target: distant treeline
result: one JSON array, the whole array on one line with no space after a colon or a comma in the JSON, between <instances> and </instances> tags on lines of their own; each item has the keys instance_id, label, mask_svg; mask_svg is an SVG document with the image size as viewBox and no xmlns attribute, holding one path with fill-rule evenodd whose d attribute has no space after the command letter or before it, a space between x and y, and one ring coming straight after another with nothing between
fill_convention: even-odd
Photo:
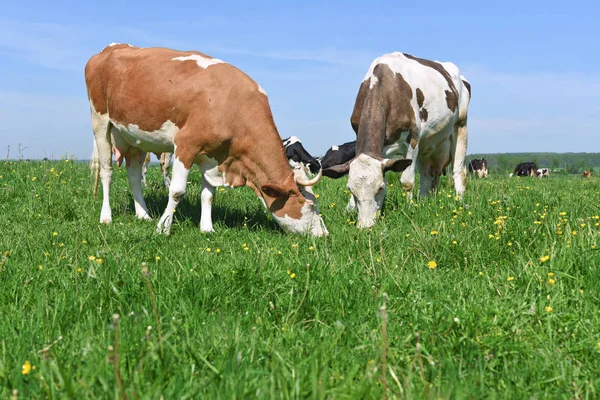
<instances>
[{"instance_id":1,"label":"distant treeline","mask_svg":"<svg viewBox=\"0 0 600 400\"><path fill-rule=\"evenodd\" d=\"M600 153L543 153L507 153L485 154L471 154L467 156L466 160L485 158L488 162L488 168L490 172L503 173L512 172L516 165L522 162L535 162L539 168L549 168L553 171L574 174L578 174L585 170L600 170Z\"/></svg>"}]
</instances>

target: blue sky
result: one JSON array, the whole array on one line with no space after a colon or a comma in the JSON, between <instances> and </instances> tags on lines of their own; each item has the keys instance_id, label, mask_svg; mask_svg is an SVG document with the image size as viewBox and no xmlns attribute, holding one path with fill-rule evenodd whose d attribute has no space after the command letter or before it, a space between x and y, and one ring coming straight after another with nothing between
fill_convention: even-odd
<instances>
[{"instance_id":1,"label":"blue sky","mask_svg":"<svg viewBox=\"0 0 600 400\"><path fill-rule=\"evenodd\" d=\"M454 62L472 84L473 96L469 112L469 153L541 151L599 151L600 139L600 2L594 1L446 2L374 2L332 1L194 2L114 1L91 2L4 1L0 17L0 157L4 159L7 146L11 146L11 157L15 157L20 143L25 158L59 157L68 151L80 158L88 158L93 144L83 73L87 59L111 42L123 42L145 47L156 46L198 50L232 63L250 75L267 91L281 137L297 135L313 155L322 155L329 146L354 139L349 120L358 87L372 60L386 52L401 51L425 58Z\"/></svg>"}]
</instances>

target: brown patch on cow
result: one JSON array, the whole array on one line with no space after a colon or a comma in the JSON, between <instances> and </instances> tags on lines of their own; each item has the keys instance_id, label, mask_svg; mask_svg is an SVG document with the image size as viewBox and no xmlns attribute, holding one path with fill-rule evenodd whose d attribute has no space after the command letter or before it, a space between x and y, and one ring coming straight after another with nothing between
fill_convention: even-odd
<instances>
[{"instance_id":1,"label":"brown patch on cow","mask_svg":"<svg viewBox=\"0 0 600 400\"><path fill-rule=\"evenodd\" d=\"M96 111L102 114L108 113L112 122L127 126L134 123L143 131L152 132L162 127L166 121L172 121L179 129L174 140L176 147L175 157L188 169L203 155L216 159L219 164L219 170L226 175L227 182L233 186L249 185L262 197L257 188L265 184L292 185L293 196L284 196L281 207L275 206L277 212L281 210L294 219L299 217L304 199L293 179L289 181L291 173L280 136L275 125L267 97L256 90L257 84L249 76L230 64L220 63L201 69L194 60L178 61L173 58L194 55L211 58L203 53L192 51L181 52L163 48L138 48L125 45L114 45L93 56L86 65L85 74L88 96Z\"/></svg>"},{"instance_id":2,"label":"brown patch on cow","mask_svg":"<svg viewBox=\"0 0 600 400\"><path fill-rule=\"evenodd\" d=\"M467 89L467 90L469 94L469 98L471 98L471 87L470 83L464 80L462 80L463 83Z\"/></svg>"},{"instance_id":3,"label":"brown patch on cow","mask_svg":"<svg viewBox=\"0 0 600 400\"><path fill-rule=\"evenodd\" d=\"M452 111L456 111L458 104L458 92L453 80L451 76L447 70L439 63L432 61L415 57L411 55L404 53L405 57L418 62L423 65L432 68L442 75L445 78L450 89L449 91L445 91L446 95L446 99L448 108Z\"/></svg>"},{"instance_id":4,"label":"brown patch on cow","mask_svg":"<svg viewBox=\"0 0 600 400\"><path fill-rule=\"evenodd\" d=\"M369 91L370 79L369 79L362 82L358 92L352 114L350 118L351 125L356 134L358 134L359 125L365 101L367 97Z\"/></svg>"},{"instance_id":5,"label":"brown patch on cow","mask_svg":"<svg viewBox=\"0 0 600 400\"><path fill-rule=\"evenodd\" d=\"M417 87L416 91L417 103L419 108L422 108L424 103L424 95L421 89Z\"/></svg>"},{"instance_id":6,"label":"brown patch on cow","mask_svg":"<svg viewBox=\"0 0 600 400\"><path fill-rule=\"evenodd\" d=\"M428 118L428 112L426 108L421 108L420 112L419 113L421 121L426 122Z\"/></svg>"},{"instance_id":7,"label":"brown patch on cow","mask_svg":"<svg viewBox=\"0 0 600 400\"><path fill-rule=\"evenodd\" d=\"M411 103L413 96L413 90L400 73L394 73L387 64L377 64L373 70L373 74L378 80L378 84L369 90L369 80L363 81L355 105L351 120L353 128L357 133L357 154L367 154L374 157L380 157L384 146L398 142L403 132L410 132L406 139L414 149L418 143L418 132L415 114Z\"/></svg>"}]
</instances>

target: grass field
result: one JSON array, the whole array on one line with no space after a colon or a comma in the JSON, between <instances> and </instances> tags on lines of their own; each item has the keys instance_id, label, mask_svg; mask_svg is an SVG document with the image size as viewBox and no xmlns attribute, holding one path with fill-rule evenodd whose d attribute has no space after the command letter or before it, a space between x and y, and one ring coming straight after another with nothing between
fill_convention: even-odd
<instances>
[{"instance_id":1,"label":"grass field","mask_svg":"<svg viewBox=\"0 0 600 400\"><path fill-rule=\"evenodd\" d=\"M360 231L353 225L355 216L343 212L348 198L344 181L323 180L315 188L330 237L323 239L285 235L265 213L250 189L217 191L213 213L216 233L200 234L199 172L192 172L185 201L179 205L170 238L155 234L156 220L168 201L157 166L150 167L145 195L155 222L136 221L124 168L114 168L112 194L113 224L98 226L101 198L94 199L87 165L69 160L52 162L2 162L0 170L0 398L9 398L15 389L19 398L256 398L412 398L600 398L600 290L598 245L600 188L595 178L563 177L546 179L495 177L478 181L470 178L464 200L455 199L445 179L438 194L409 206L399 189L397 176L390 176L384 216L372 230Z\"/></svg>"}]
</instances>

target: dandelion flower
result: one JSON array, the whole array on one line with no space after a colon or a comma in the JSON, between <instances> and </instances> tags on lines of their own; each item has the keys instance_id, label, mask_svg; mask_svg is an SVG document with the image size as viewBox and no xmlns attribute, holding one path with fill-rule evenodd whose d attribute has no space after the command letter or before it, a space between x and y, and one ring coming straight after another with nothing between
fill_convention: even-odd
<instances>
[{"instance_id":1,"label":"dandelion flower","mask_svg":"<svg viewBox=\"0 0 600 400\"><path fill-rule=\"evenodd\" d=\"M550 258L550 256L548 255L541 257L539 260L543 263L549 260Z\"/></svg>"},{"instance_id":2,"label":"dandelion flower","mask_svg":"<svg viewBox=\"0 0 600 400\"><path fill-rule=\"evenodd\" d=\"M88 243L87 240L82 240L81 244L82 243L83 244L87 244Z\"/></svg>"},{"instance_id":3,"label":"dandelion flower","mask_svg":"<svg viewBox=\"0 0 600 400\"><path fill-rule=\"evenodd\" d=\"M548 282L549 284L554 285L555 284L555 280L553 279L549 279Z\"/></svg>"},{"instance_id":4,"label":"dandelion flower","mask_svg":"<svg viewBox=\"0 0 600 400\"><path fill-rule=\"evenodd\" d=\"M211 252L211 248L206 248L206 252Z\"/></svg>"},{"instance_id":5,"label":"dandelion flower","mask_svg":"<svg viewBox=\"0 0 600 400\"><path fill-rule=\"evenodd\" d=\"M428 265L429 269L433 269L432 270L437 268L437 263L434 261L432 260L428 262Z\"/></svg>"},{"instance_id":6,"label":"dandelion flower","mask_svg":"<svg viewBox=\"0 0 600 400\"><path fill-rule=\"evenodd\" d=\"M480 271L479 274L479 276L483 276L483 272Z\"/></svg>"},{"instance_id":7,"label":"dandelion flower","mask_svg":"<svg viewBox=\"0 0 600 400\"><path fill-rule=\"evenodd\" d=\"M314 246L310 246L309 249L310 251L314 251Z\"/></svg>"},{"instance_id":8,"label":"dandelion flower","mask_svg":"<svg viewBox=\"0 0 600 400\"><path fill-rule=\"evenodd\" d=\"M546 305L545 310L547 313L551 313L553 310L553 308L549 306L547 306Z\"/></svg>"},{"instance_id":9,"label":"dandelion flower","mask_svg":"<svg viewBox=\"0 0 600 400\"><path fill-rule=\"evenodd\" d=\"M103 259L99 258L98 258L95 260L97 264L102 264L104 262Z\"/></svg>"},{"instance_id":10,"label":"dandelion flower","mask_svg":"<svg viewBox=\"0 0 600 400\"><path fill-rule=\"evenodd\" d=\"M57 232L53 232L52 235L54 237L58 235L58 233Z\"/></svg>"},{"instance_id":11,"label":"dandelion flower","mask_svg":"<svg viewBox=\"0 0 600 400\"><path fill-rule=\"evenodd\" d=\"M295 279L296 275L295 273L291 273L290 277L291 279Z\"/></svg>"},{"instance_id":12,"label":"dandelion flower","mask_svg":"<svg viewBox=\"0 0 600 400\"><path fill-rule=\"evenodd\" d=\"M290 246L293 248L297 248L298 246L299 245L295 243Z\"/></svg>"},{"instance_id":13,"label":"dandelion flower","mask_svg":"<svg viewBox=\"0 0 600 400\"><path fill-rule=\"evenodd\" d=\"M218 247L215 251L216 253L220 253L221 251L220 247L219 249Z\"/></svg>"},{"instance_id":14,"label":"dandelion flower","mask_svg":"<svg viewBox=\"0 0 600 400\"><path fill-rule=\"evenodd\" d=\"M39 265L39 270L43 270L44 266L43 268L43 265Z\"/></svg>"},{"instance_id":15,"label":"dandelion flower","mask_svg":"<svg viewBox=\"0 0 600 400\"><path fill-rule=\"evenodd\" d=\"M161 259L161 257L160 256L156 256L155 259L156 261L160 261Z\"/></svg>"},{"instance_id":16,"label":"dandelion flower","mask_svg":"<svg viewBox=\"0 0 600 400\"><path fill-rule=\"evenodd\" d=\"M573 230L572 234L575 235L577 235L577 231L575 230Z\"/></svg>"},{"instance_id":17,"label":"dandelion flower","mask_svg":"<svg viewBox=\"0 0 600 400\"><path fill-rule=\"evenodd\" d=\"M87 258L91 261L93 261L97 258L95 256L91 255Z\"/></svg>"},{"instance_id":18,"label":"dandelion flower","mask_svg":"<svg viewBox=\"0 0 600 400\"><path fill-rule=\"evenodd\" d=\"M457 243L456 239L455 241L454 239L452 242L453 245L456 245Z\"/></svg>"},{"instance_id":19,"label":"dandelion flower","mask_svg":"<svg viewBox=\"0 0 600 400\"><path fill-rule=\"evenodd\" d=\"M437 235L438 233L438 231L436 230L432 230L431 233L431 235Z\"/></svg>"},{"instance_id":20,"label":"dandelion flower","mask_svg":"<svg viewBox=\"0 0 600 400\"><path fill-rule=\"evenodd\" d=\"M548 277L553 277L556 275L552 272L549 272L548 275Z\"/></svg>"},{"instance_id":21,"label":"dandelion flower","mask_svg":"<svg viewBox=\"0 0 600 400\"><path fill-rule=\"evenodd\" d=\"M510 276L506 279L508 279L508 281L514 281L514 277Z\"/></svg>"},{"instance_id":22,"label":"dandelion flower","mask_svg":"<svg viewBox=\"0 0 600 400\"><path fill-rule=\"evenodd\" d=\"M22 366L22 375L26 375L29 374L32 368L31 364L30 364L29 360L26 360Z\"/></svg>"},{"instance_id":23,"label":"dandelion flower","mask_svg":"<svg viewBox=\"0 0 600 400\"><path fill-rule=\"evenodd\" d=\"M82 268L77 268L77 272L80 273L82 270Z\"/></svg>"}]
</instances>

